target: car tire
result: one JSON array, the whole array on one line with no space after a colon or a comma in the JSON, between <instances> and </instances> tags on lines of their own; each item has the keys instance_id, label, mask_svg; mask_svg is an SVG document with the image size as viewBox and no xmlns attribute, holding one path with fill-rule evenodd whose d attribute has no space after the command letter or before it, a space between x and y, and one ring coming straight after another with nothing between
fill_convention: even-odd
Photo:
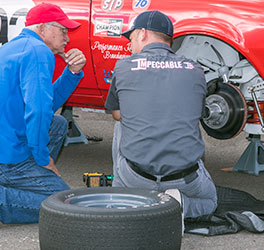
<instances>
[{"instance_id":1,"label":"car tire","mask_svg":"<svg viewBox=\"0 0 264 250\"><path fill-rule=\"evenodd\" d=\"M44 200L41 205L39 223L39 235L40 249L45 250L121 250L177 250L181 248L182 229L181 210L179 202L167 195L163 193L151 190L134 189L130 188L104 187L98 187L94 188L85 188L69 190L57 193Z\"/></svg>"}]
</instances>

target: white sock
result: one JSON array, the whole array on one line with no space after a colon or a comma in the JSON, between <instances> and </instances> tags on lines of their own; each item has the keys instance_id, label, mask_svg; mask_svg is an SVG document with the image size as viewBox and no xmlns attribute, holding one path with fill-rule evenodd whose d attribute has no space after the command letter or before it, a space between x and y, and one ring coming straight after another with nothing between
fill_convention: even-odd
<instances>
[{"instance_id":1,"label":"white sock","mask_svg":"<svg viewBox=\"0 0 264 250\"><path fill-rule=\"evenodd\" d=\"M165 191L166 192L164 193L169 195L180 203L181 212L182 216L182 237L184 234L184 219L183 206L183 202L182 200L180 191L177 189L169 189Z\"/></svg>"}]
</instances>

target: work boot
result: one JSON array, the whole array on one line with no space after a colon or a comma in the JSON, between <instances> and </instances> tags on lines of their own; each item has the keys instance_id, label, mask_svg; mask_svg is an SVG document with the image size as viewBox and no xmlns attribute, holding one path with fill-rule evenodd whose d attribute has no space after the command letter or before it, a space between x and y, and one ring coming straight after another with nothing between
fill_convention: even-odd
<instances>
[{"instance_id":1,"label":"work boot","mask_svg":"<svg viewBox=\"0 0 264 250\"><path fill-rule=\"evenodd\" d=\"M184 227L185 229L184 222L183 202L180 191L177 189L169 189L165 191L165 194L167 194L179 202L181 210L182 224L182 237L184 234Z\"/></svg>"}]
</instances>

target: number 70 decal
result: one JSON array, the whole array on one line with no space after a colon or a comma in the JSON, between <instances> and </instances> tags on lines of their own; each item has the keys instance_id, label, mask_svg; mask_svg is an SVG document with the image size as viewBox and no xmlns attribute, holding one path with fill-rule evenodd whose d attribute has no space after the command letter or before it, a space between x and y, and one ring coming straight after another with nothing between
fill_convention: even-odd
<instances>
[{"instance_id":1,"label":"number 70 decal","mask_svg":"<svg viewBox=\"0 0 264 250\"><path fill-rule=\"evenodd\" d=\"M149 6L151 2L151 0L133 0L133 10L136 11L140 11L148 9Z\"/></svg>"}]
</instances>

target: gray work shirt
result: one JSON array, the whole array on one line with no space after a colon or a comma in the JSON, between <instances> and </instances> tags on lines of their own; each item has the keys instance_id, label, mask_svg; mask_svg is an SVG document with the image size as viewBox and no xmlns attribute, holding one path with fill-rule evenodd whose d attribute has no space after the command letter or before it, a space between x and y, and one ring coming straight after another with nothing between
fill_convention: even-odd
<instances>
[{"instance_id":1,"label":"gray work shirt","mask_svg":"<svg viewBox=\"0 0 264 250\"><path fill-rule=\"evenodd\" d=\"M120 146L120 150L124 157L137 164L146 172L153 175L167 175L179 170L191 167L200 159L204 152L204 143L202 139L199 125L199 121L203 112L206 93L206 83L202 67L193 61L182 56L178 56L172 51L170 47L163 43L151 43L144 47L142 51L117 62L114 71L112 82L105 106L109 110L120 110L122 120L121 124L122 132L122 136Z\"/></svg>"}]
</instances>

